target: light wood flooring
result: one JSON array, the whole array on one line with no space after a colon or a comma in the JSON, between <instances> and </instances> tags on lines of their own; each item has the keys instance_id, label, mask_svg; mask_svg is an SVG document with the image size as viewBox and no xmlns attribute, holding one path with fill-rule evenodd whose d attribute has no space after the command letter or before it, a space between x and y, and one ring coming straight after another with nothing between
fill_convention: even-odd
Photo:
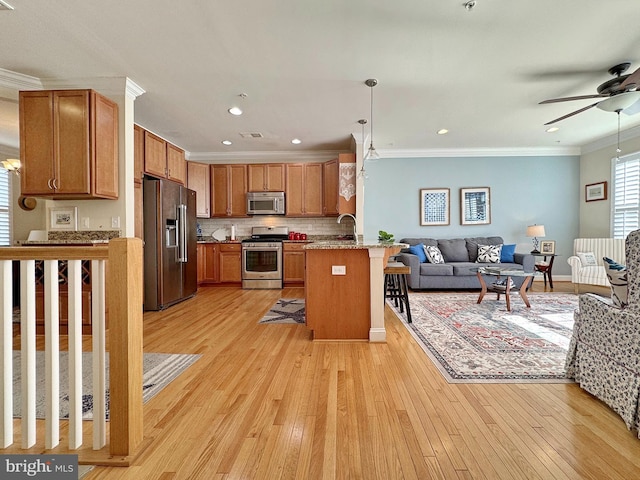
<instances>
[{"instance_id":1,"label":"light wood flooring","mask_svg":"<svg viewBox=\"0 0 640 480\"><path fill-rule=\"evenodd\" d=\"M258 321L279 297L303 297L303 289L259 290L201 288L196 297L162 312L146 313L144 323L145 352L199 353L203 357L144 406L145 448L131 467L96 467L86 478L90 480L105 479L327 479L341 478L381 479L640 479L640 441L613 411L574 384L448 384L392 312L386 307L387 343L312 342L304 325L258 325ZM571 284L555 282L555 291L574 292ZM532 291L542 291L542 283L536 280Z\"/></svg>"}]
</instances>

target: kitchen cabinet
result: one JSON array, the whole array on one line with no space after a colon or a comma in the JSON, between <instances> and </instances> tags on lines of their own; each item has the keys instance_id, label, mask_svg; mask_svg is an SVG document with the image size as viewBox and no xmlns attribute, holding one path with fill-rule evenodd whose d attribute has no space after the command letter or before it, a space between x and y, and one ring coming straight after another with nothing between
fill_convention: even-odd
<instances>
[{"instance_id":1,"label":"kitchen cabinet","mask_svg":"<svg viewBox=\"0 0 640 480\"><path fill-rule=\"evenodd\" d=\"M212 285L241 286L241 243L198 243L197 248L198 285Z\"/></svg>"},{"instance_id":2,"label":"kitchen cabinet","mask_svg":"<svg viewBox=\"0 0 640 480\"><path fill-rule=\"evenodd\" d=\"M348 153L346 154L340 154L338 158L324 163L323 168L323 214L326 216L336 216L342 214L349 213L355 215L356 209L356 198L355 194L356 172L355 154Z\"/></svg>"},{"instance_id":3,"label":"kitchen cabinet","mask_svg":"<svg viewBox=\"0 0 640 480\"><path fill-rule=\"evenodd\" d=\"M26 196L47 197L54 199L84 199L95 198L118 199L118 104L92 90L45 90L41 91L20 91L19 96L21 175L21 193Z\"/></svg>"},{"instance_id":4,"label":"kitchen cabinet","mask_svg":"<svg viewBox=\"0 0 640 480\"><path fill-rule=\"evenodd\" d=\"M211 186L210 181L210 165L194 162L187 162L187 187L192 190L196 191L196 216L202 218L209 218L211 201L210 190Z\"/></svg>"},{"instance_id":5,"label":"kitchen cabinet","mask_svg":"<svg viewBox=\"0 0 640 480\"><path fill-rule=\"evenodd\" d=\"M165 178L176 182L185 185L187 176L186 170L187 166L183 150L158 136L146 130L144 132L144 172L149 175L159 178Z\"/></svg>"},{"instance_id":6,"label":"kitchen cabinet","mask_svg":"<svg viewBox=\"0 0 640 480\"><path fill-rule=\"evenodd\" d=\"M199 243L197 246L197 277L198 285L214 284L220 282L219 271L219 244L213 243Z\"/></svg>"},{"instance_id":7,"label":"kitchen cabinet","mask_svg":"<svg viewBox=\"0 0 640 480\"><path fill-rule=\"evenodd\" d=\"M246 217L247 169L245 164L237 164L235 165L211 165L211 217Z\"/></svg>"},{"instance_id":8,"label":"kitchen cabinet","mask_svg":"<svg viewBox=\"0 0 640 480\"><path fill-rule=\"evenodd\" d=\"M137 125L134 125L134 236L143 240L143 189L142 184L144 156L144 132L142 128Z\"/></svg>"},{"instance_id":9,"label":"kitchen cabinet","mask_svg":"<svg viewBox=\"0 0 640 480\"><path fill-rule=\"evenodd\" d=\"M339 207L338 206L339 201L338 197L339 171L339 167L338 158L330 161L323 163L323 215L328 216L337 216Z\"/></svg>"},{"instance_id":10,"label":"kitchen cabinet","mask_svg":"<svg viewBox=\"0 0 640 480\"><path fill-rule=\"evenodd\" d=\"M285 191L285 164L249 164L247 167L247 171L248 191Z\"/></svg>"},{"instance_id":11,"label":"kitchen cabinet","mask_svg":"<svg viewBox=\"0 0 640 480\"><path fill-rule=\"evenodd\" d=\"M283 278L284 286L303 286L305 277L305 254L304 247L305 243L295 243L283 242Z\"/></svg>"},{"instance_id":12,"label":"kitchen cabinet","mask_svg":"<svg viewBox=\"0 0 640 480\"><path fill-rule=\"evenodd\" d=\"M220 283L229 284L236 284L240 285L242 280L241 271L241 243L221 243L219 246L220 251L219 258L219 263Z\"/></svg>"},{"instance_id":13,"label":"kitchen cabinet","mask_svg":"<svg viewBox=\"0 0 640 480\"><path fill-rule=\"evenodd\" d=\"M287 216L323 216L323 167L322 163L304 163L302 164L286 164L286 187L285 191L286 211Z\"/></svg>"}]
</instances>

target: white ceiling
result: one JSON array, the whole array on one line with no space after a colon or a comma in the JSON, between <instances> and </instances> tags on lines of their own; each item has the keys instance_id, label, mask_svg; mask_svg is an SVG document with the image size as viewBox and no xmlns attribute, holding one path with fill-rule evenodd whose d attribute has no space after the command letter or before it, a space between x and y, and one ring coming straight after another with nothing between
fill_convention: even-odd
<instances>
[{"instance_id":1,"label":"white ceiling","mask_svg":"<svg viewBox=\"0 0 640 480\"><path fill-rule=\"evenodd\" d=\"M594 108L558 123L559 132L546 134L544 123L595 101L589 100L543 105L537 102L550 98L596 93L596 86L610 78L606 69L625 60L631 62L629 73L640 67L640 2L636 0L519 0L479 0L470 12L462 6L463 0L263 0L135 1L115 0L100 3L83 0L6 0L15 10L0 10L0 69L40 78L127 77L147 91L135 101L135 121L189 151L195 157L235 155L241 152L304 152L348 150L351 132L362 132L357 119L370 117L370 90L363 82L368 78L378 78L374 92L374 145L385 156L401 151L509 149L543 149L582 146L616 133L616 115ZM5 98L0 104L0 145L18 147L17 104ZM621 116L623 130L640 126L640 114ZM240 118L229 115L226 110L236 104L246 112ZM240 132L261 132L265 138L242 139ZM449 135L435 135L440 127L450 129ZM289 142L296 136L304 142L296 147ZM234 142L230 148L219 143L225 138Z\"/></svg>"}]
</instances>

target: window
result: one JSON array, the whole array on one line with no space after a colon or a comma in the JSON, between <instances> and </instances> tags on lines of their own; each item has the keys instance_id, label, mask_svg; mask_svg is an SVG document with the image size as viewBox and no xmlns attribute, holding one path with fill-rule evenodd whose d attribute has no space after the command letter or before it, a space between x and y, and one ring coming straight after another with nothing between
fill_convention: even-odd
<instances>
[{"instance_id":1,"label":"window","mask_svg":"<svg viewBox=\"0 0 640 480\"><path fill-rule=\"evenodd\" d=\"M611 229L613 238L625 238L632 231L640 228L640 152L613 159L613 176L612 221Z\"/></svg>"}]
</instances>

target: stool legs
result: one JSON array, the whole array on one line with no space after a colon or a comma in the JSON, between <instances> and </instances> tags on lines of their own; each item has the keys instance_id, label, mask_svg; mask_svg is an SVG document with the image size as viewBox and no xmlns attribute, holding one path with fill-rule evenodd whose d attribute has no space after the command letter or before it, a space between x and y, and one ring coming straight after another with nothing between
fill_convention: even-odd
<instances>
[{"instance_id":1,"label":"stool legs","mask_svg":"<svg viewBox=\"0 0 640 480\"><path fill-rule=\"evenodd\" d=\"M387 298L394 300L394 305L399 308L400 312L403 314L406 306L407 319L408 323L412 323L408 294L408 288L405 274L385 274L385 293L384 297L386 301Z\"/></svg>"}]
</instances>

